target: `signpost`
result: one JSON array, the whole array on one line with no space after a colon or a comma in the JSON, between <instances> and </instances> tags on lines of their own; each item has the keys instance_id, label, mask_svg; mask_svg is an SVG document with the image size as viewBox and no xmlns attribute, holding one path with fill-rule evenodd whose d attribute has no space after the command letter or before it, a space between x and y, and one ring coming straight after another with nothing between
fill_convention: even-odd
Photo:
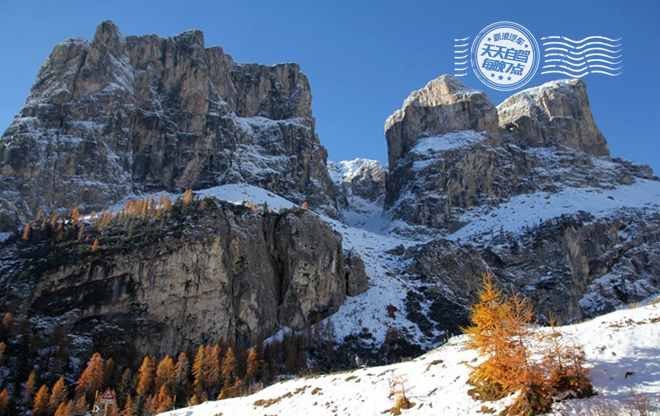
<instances>
[{"instance_id":1,"label":"signpost","mask_svg":"<svg viewBox=\"0 0 660 416\"><path fill-rule=\"evenodd\" d=\"M115 398L113 393L111 389L107 387L107 389L101 397L99 402L104 405L104 416L107 416L107 411L108 405L111 405L115 403Z\"/></svg>"}]
</instances>

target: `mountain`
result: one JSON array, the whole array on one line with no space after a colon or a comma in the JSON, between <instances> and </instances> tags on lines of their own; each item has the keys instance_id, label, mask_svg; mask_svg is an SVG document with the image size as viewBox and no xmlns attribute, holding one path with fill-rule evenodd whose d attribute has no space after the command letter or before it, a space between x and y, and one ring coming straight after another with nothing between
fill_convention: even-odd
<instances>
[{"instance_id":1,"label":"mountain","mask_svg":"<svg viewBox=\"0 0 660 416\"><path fill-rule=\"evenodd\" d=\"M0 221L4 230L0 252L0 310L13 313L21 324L7 332L19 335L8 344L9 366L17 371L14 383L24 383L31 367L52 379L62 365L73 382L92 353L99 351L122 367L138 369L140 357L188 352L219 342L242 348L272 348L268 373L271 382L280 374L347 369L357 353L369 366L391 363L427 352L464 328L483 273L493 271L499 284L527 296L542 322L554 316L566 322L580 322L656 296L660 288L660 182L649 167L613 157L591 111L585 83L579 80L557 80L519 92L497 105L485 94L446 74L413 92L385 123L388 164L362 158L331 163L314 130L309 83L296 64L268 66L236 63L218 47L205 48L201 32L191 31L166 39L155 36L123 36L112 22L103 22L92 40L71 39L57 45L43 66L26 104L2 137L0 152ZM34 363L16 351L33 351ZM60 339L59 349L47 343Z\"/></svg>"},{"instance_id":2,"label":"mountain","mask_svg":"<svg viewBox=\"0 0 660 416\"><path fill-rule=\"evenodd\" d=\"M202 32L192 30L167 39L156 36L123 36L111 21L99 25L92 41L76 38L58 44L41 68L26 104L1 138L0 165L2 180L0 187L3 227L10 231L17 219L24 222L33 218L39 210L58 212L77 206L86 211L99 210L130 195L163 190L179 193L188 188L201 189L228 183L249 183L280 194L298 203L306 202L335 216L334 190L326 169L327 152L320 144L314 130L309 82L297 64L262 65L237 63L219 47L206 48Z\"/></svg>"}]
</instances>

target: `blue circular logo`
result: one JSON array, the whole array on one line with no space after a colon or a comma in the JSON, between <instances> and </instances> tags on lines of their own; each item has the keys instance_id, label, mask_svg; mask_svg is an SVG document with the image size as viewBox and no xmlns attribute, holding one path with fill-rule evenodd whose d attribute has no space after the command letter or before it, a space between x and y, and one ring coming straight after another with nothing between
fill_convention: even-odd
<instances>
[{"instance_id":1,"label":"blue circular logo","mask_svg":"<svg viewBox=\"0 0 660 416\"><path fill-rule=\"evenodd\" d=\"M507 91L518 89L531 80L539 66L540 58L540 51L534 36L524 27L514 22L499 22L490 25L481 31L472 44L470 59L473 70L479 79L488 86L496 90Z\"/></svg>"}]
</instances>

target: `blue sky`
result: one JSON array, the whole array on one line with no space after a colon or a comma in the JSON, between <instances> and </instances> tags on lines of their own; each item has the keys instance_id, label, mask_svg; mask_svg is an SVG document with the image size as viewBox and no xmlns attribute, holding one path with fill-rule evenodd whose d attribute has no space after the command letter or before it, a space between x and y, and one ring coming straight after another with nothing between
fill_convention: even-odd
<instances>
[{"instance_id":1,"label":"blue sky","mask_svg":"<svg viewBox=\"0 0 660 416\"><path fill-rule=\"evenodd\" d=\"M3 0L0 23L0 130L4 131L25 101L40 66L55 44L69 37L91 38L99 22L108 19L115 21L124 34L158 34L166 37L194 28L204 31L207 46L219 45L237 61L262 63L297 62L310 79L318 133L331 161L364 157L386 161L386 145L383 130L385 119L399 107L411 91L423 87L428 81L453 70L453 38L473 37L489 24L505 20L516 22L526 27L538 39L544 36L560 35L575 39L596 35L623 39L623 74L617 77L590 75L584 77L597 123L610 144L612 155L649 164L660 173L659 99L660 95L660 1L555 1L551 2L515 1L451 2L437 1L290 1L286 0L188 1L34 1ZM485 90L497 104L510 94L486 88L471 71L462 81L469 86ZM527 88L559 77L537 73Z\"/></svg>"}]
</instances>

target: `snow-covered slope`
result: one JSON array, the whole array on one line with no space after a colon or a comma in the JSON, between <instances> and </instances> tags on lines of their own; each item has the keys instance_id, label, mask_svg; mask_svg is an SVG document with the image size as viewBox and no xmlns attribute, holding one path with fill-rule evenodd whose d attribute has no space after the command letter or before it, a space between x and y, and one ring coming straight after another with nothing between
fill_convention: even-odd
<instances>
[{"instance_id":1,"label":"snow-covered slope","mask_svg":"<svg viewBox=\"0 0 660 416\"><path fill-rule=\"evenodd\" d=\"M490 234L494 231L519 232L522 227L531 227L543 221L568 214L572 214L582 211L587 212L599 218L615 215L616 211L625 208L649 209L655 211L660 211L660 182L638 178L634 183L628 186L621 186L611 189L565 187L556 193L540 192L515 196L508 201L487 212L471 213L464 214L463 219L469 223L459 230L445 238L452 240L460 239L476 243L484 234Z\"/></svg>"},{"instance_id":2,"label":"snow-covered slope","mask_svg":"<svg viewBox=\"0 0 660 416\"><path fill-rule=\"evenodd\" d=\"M382 215L385 189L386 169L379 161L359 158L350 161L328 162L328 172L338 191L338 198L342 212L342 216L345 223L351 226L366 229L378 233L382 227Z\"/></svg>"},{"instance_id":3,"label":"snow-covered slope","mask_svg":"<svg viewBox=\"0 0 660 416\"><path fill-rule=\"evenodd\" d=\"M475 352L465 348L465 336L451 338L448 343L412 361L381 367L367 368L346 372L286 381L267 388L251 396L214 402L208 402L198 406L169 412L168 416L179 416L286 415L296 414L319 415L381 415L393 407L395 398L390 394L395 382L403 382L407 396L414 404L414 408L403 412L413 415L479 415L483 405L500 411L511 401L510 397L494 403L476 402L469 397L466 382L469 370L466 364L478 359ZM592 368L592 379L598 395L588 399L567 401L555 404L556 415L571 415L588 414L589 409L606 408L619 409L635 398L655 401L657 412L660 389L660 304L618 311L591 321L561 328L561 332L583 345L588 363ZM621 414L621 410L610 414Z\"/></svg>"}]
</instances>

